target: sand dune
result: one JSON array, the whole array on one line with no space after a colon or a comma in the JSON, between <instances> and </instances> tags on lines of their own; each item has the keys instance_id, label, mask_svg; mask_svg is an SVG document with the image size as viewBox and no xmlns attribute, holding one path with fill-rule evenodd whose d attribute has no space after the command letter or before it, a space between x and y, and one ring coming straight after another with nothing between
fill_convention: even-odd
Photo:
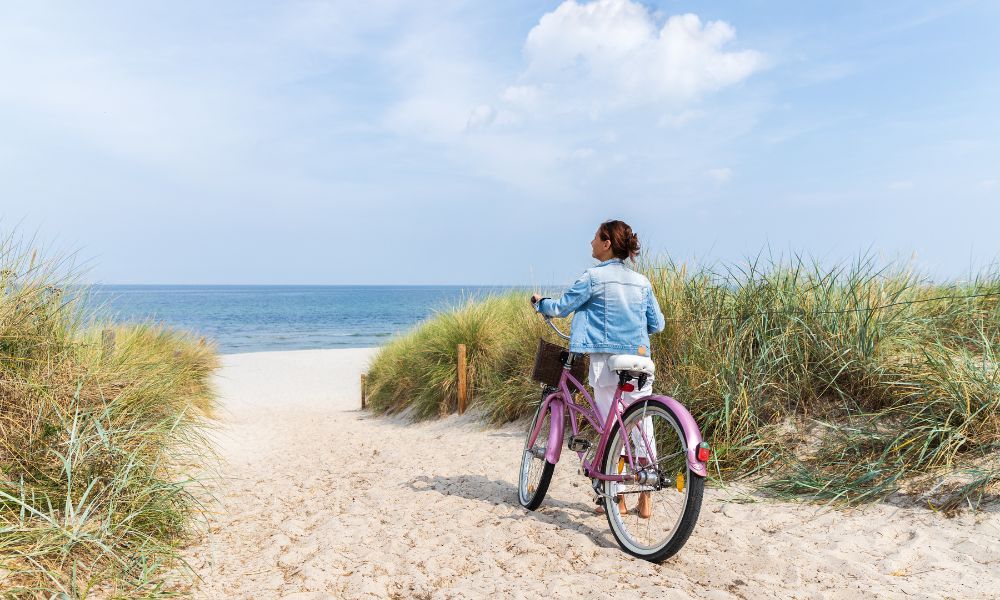
<instances>
[{"instance_id":1,"label":"sand dune","mask_svg":"<svg viewBox=\"0 0 1000 600\"><path fill-rule=\"evenodd\" d=\"M372 350L324 350L228 355L217 381L225 401L224 419L218 435L222 477L212 488L218 499L207 536L187 551L188 559L202 578L195 596L211 598L530 598L545 594L565 598L634 597L679 598L994 598L1000 585L1000 514L994 511L948 519L927 510L880 504L850 511L823 510L814 506L762 501L738 490L708 489L699 525L681 553L660 566L633 559L618 549L602 516L594 515L586 481L575 475L576 464L565 455L541 510L528 513L517 504L515 486L524 425L486 431L469 416L416 425L397 419L375 418L359 411L358 376L371 356Z\"/></svg>"}]
</instances>

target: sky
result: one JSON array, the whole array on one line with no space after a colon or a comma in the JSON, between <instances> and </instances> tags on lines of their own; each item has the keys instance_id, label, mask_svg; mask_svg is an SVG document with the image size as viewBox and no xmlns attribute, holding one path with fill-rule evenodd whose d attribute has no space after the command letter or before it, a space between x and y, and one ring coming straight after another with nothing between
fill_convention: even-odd
<instances>
[{"instance_id":1,"label":"sky","mask_svg":"<svg viewBox=\"0 0 1000 600\"><path fill-rule=\"evenodd\" d=\"M779 257L801 253L832 264L866 253L881 260L901 260L936 278L962 278L1000 258L1000 35L1000 2L883 1L679 0L352 2L6 2L0 8L0 233L32 237L50 253L75 252L90 281L105 283L271 284L552 284L568 282L593 263L589 243L598 224L613 217L630 223L650 255L698 264L740 262L763 251Z\"/></svg>"}]
</instances>

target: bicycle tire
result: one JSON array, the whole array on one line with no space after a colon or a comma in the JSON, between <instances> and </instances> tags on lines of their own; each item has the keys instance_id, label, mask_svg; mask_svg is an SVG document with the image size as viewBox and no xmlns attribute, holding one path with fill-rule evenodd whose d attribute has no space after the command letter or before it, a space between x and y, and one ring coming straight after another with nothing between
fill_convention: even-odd
<instances>
[{"instance_id":1,"label":"bicycle tire","mask_svg":"<svg viewBox=\"0 0 1000 600\"><path fill-rule=\"evenodd\" d=\"M530 469L531 462L538 459L533 456L529 456L528 440L537 422L541 419L543 424L538 436L535 446L538 447L538 441L544 439L547 444L549 433L549 427L543 422L547 418L551 419L551 410L546 407L545 414L541 414L545 402L541 402L526 432L518 481L518 495L519 503L528 510L534 510L538 508L544 499L548 489L554 469L554 465L543 458L540 459L542 463L538 481L533 483L529 481L530 471L526 474L525 469Z\"/></svg>"},{"instance_id":2,"label":"bicycle tire","mask_svg":"<svg viewBox=\"0 0 1000 600\"><path fill-rule=\"evenodd\" d=\"M605 493L604 502L606 518L613 535L621 548L632 556L656 563L662 562L677 553L686 543L693 531L699 515L704 493L705 478L691 471L684 456L684 465L686 496L683 506L683 511L669 538L651 549L641 548L629 540L626 532L622 530L621 517L615 518L617 507L614 494L615 486L614 482L606 482L604 488ZM633 403L622 416L622 422L629 423L636 413L642 410L645 403L647 412L651 407L669 420L680 439L682 447L685 442L679 420L669 407L659 402L649 403L640 400ZM622 424L615 422L609 436L609 442L601 459L602 473L617 472L618 467L617 452L612 460L613 449L618 445L618 436Z\"/></svg>"}]
</instances>

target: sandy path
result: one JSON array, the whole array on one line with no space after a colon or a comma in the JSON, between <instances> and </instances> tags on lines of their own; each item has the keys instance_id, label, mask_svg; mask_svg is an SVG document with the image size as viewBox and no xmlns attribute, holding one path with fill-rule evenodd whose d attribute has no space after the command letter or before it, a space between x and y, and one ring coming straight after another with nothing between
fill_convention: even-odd
<instances>
[{"instance_id":1,"label":"sandy path","mask_svg":"<svg viewBox=\"0 0 1000 600\"><path fill-rule=\"evenodd\" d=\"M751 502L733 491L707 490L701 519L690 541L677 557L660 566L633 559L617 549L603 516L594 516L586 482L575 475L575 465L565 455L541 510L529 514L517 505L515 485L523 426L485 431L469 417L415 425L358 412L358 376L372 353L368 350L326 350L228 355L218 381L227 412L219 435L224 477L213 490L221 502L206 541L188 550L188 558L203 578L196 595L211 598L532 598L546 592L557 597L594 598L621 592L620 597L698 598L988 598L1000 587L1000 515L995 512L945 519L925 510L879 505L848 512L774 502Z\"/></svg>"}]
</instances>

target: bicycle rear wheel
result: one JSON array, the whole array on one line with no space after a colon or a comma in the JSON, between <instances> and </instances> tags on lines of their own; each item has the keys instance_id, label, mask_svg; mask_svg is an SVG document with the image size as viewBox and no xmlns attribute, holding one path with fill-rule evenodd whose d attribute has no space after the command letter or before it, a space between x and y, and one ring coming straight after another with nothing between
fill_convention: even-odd
<instances>
[{"instance_id":1,"label":"bicycle rear wheel","mask_svg":"<svg viewBox=\"0 0 1000 600\"><path fill-rule=\"evenodd\" d=\"M554 465L545 460L545 453L549 442L551 411L546 407L543 414L544 401L539 406L526 434L519 476L518 494L520 504L530 510L535 510L542 502L547 491L554 469ZM529 449L528 444L531 433L540 421L541 427L534 444Z\"/></svg>"},{"instance_id":2,"label":"bicycle rear wheel","mask_svg":"<svg viewBox=\"0 0 1000 600\"><path fill-rule=\"evenodd\" d=\"M623 549L634 556L654 562L661 562L678 552L690 536L699 515L705 480L688 468L685 436L677 418L668 407L657 401L640 400L632 404L622 416L622 424L615 423L609 438L609 442L601 463L603 473L610 475L622 473L631 476L628 483L604 482L604 505L608 522L614 536ZM626 513L620 512L617 499L625 498ZM625 456L634 456L635 468L630 467Z\"/></svg>"}]
</instances>

